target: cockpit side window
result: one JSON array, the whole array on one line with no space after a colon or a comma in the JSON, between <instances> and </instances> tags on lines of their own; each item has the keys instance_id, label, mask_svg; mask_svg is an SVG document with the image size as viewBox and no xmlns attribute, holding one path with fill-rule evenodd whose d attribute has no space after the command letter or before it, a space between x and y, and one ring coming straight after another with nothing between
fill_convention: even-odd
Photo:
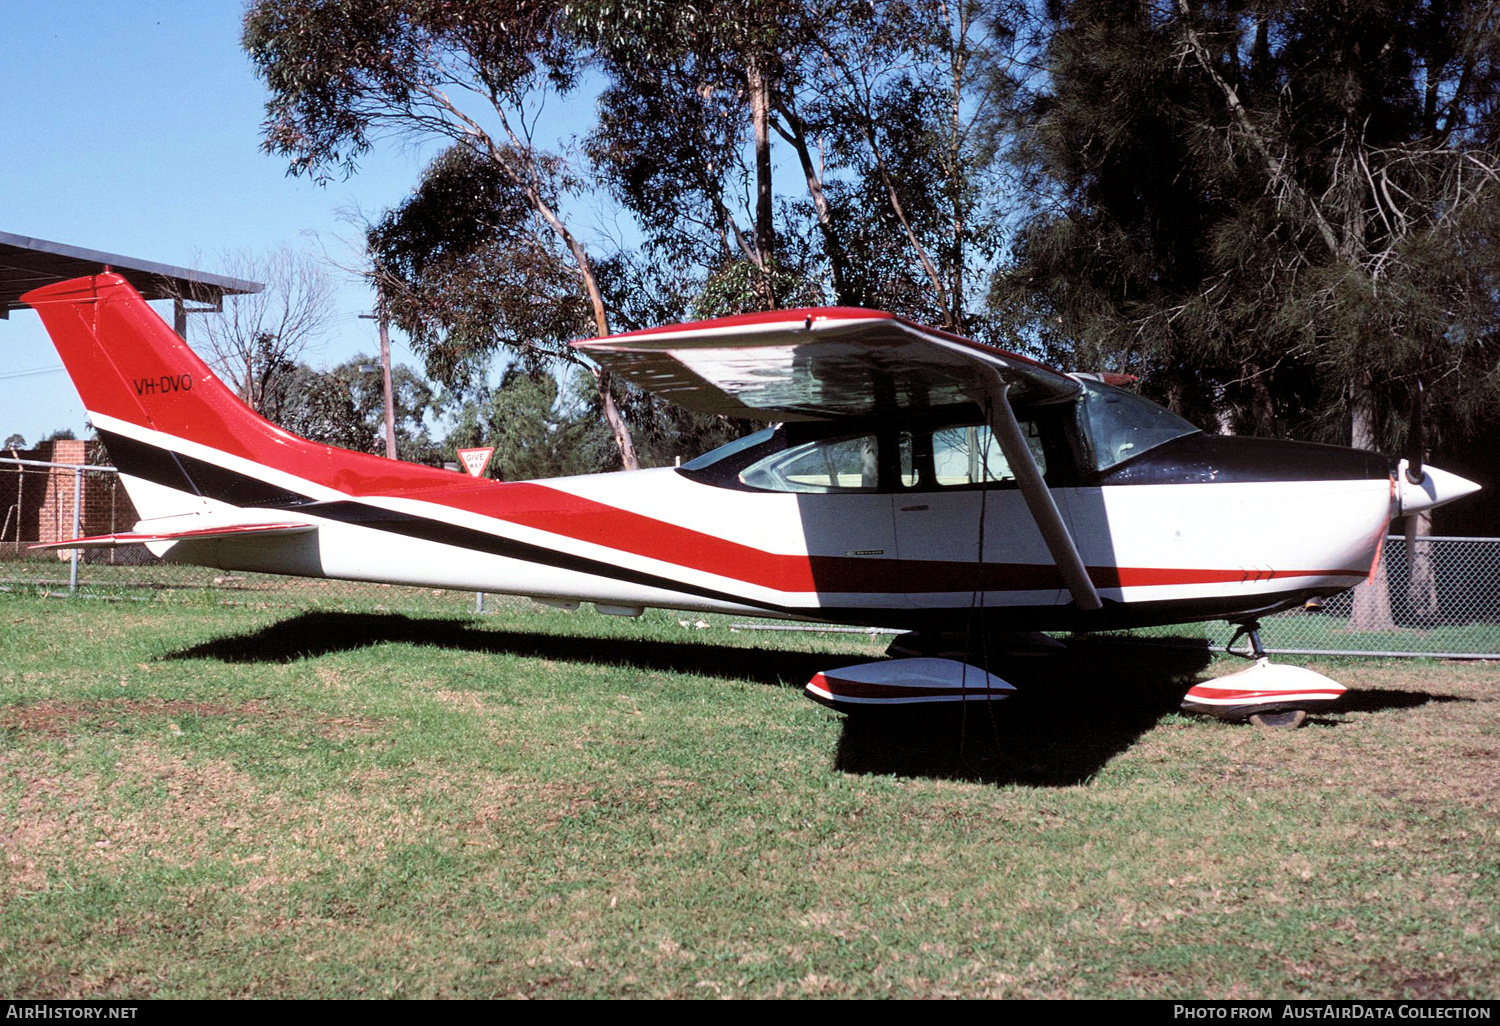
<instances>
[{"instance_id":1,"label":"cockpit side window","mask_svg":"<svg viewBox=\"0 0 1500 1026\"><path fill-rule=\"evenodd\" d=\"M750 487L772 491L806 493L849 492L876 492L880 485L879 440L874 433L812 440L771 455L746 468L740 475L740 481Z\"/></svg>"},{"instance_id":2,"label":"cockpit side window","mask_svg":"<svg viewBox=\"0 0 1500 1026\"><path fill-rule=\"evenodd\" d=\"M1086 449L1082 456L1085 467L1100 471L1105 470L1179 437L1200 433L1198 428L1162 407L1130 392L1092 381L1084 380L1084 394L1078 403L1078 426Z\"/></svg>"}]
</instances>

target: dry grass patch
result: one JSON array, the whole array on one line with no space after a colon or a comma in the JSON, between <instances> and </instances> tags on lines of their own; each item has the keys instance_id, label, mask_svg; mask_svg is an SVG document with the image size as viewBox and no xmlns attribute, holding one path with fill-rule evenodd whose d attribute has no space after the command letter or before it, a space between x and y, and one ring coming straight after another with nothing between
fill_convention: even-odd
<instances>
[{"instance_id":1,"label":"dry grass patch","mask_svg":"<svg viewBox=\"0 0 1500 1026\"><path fill-rule=\"evenodd\" d=\"M996 720L854 723L802 702L772 671L823 655L738 653L720 637L701 653L650 624L600 623L612 641L541 633L539 623L587 632L595 618L530 620L495 627L394 617L288 617L262 628L219 610L154 611L113 643L62 659L49 622L29 627L18 671L1 671L13 705L0 706L0 847L0 991L26 995L319 996L1188 996L1253 997L1495 994L1500 986L1495 804L1500 669L1343 663L1326 671L1356 689L1355 704L1295 733L1265 733L1177 715L1169 686L1061 681L1055 700L995 709Z\"/></svg>"}]
</instances>

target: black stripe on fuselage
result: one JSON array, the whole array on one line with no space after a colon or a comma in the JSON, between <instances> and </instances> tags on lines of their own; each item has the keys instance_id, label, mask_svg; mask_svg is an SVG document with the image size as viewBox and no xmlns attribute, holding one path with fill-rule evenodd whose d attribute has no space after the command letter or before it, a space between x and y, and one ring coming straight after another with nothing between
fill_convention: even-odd
<instances>
[{"instance_id":1,"label":"black stripe on fuselage","mask_svg":"<svg viewBox=\"0 0 1500 1026\"><path fill-rule=\"evenodd\" d=\"M352 500L323 501L208 462L107 431L98 432L118 470L156 484L238 506L293 511L346 524L380 530L400 535L667 591L758 608L777 615L796 616L797 611L789 607L750 600L745 597L642 572L469 528Z\"/></svg>"},{"instance_id":2,"label":"black stripe on fuselage","mask_svg":"<svg viewBox=\"0 0 1500 1026\"><path fill-rule=\"evenodd\" d=\"M205 461L112 432L100 430L99 434L113 463L120 471L167 487L242 507L285 509L316 501L309 497L254 477L236 472Z\"/></svg>"}]
</instances>

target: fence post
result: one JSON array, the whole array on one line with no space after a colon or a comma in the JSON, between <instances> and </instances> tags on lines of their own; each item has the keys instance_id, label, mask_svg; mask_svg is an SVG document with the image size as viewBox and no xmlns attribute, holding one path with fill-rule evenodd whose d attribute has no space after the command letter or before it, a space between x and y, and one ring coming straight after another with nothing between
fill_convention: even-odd
<instances>
[{"instance_id":1,"label":"fence post","mask_svg":"<svg viewBox=\"0 0 1500 1026\"><path fill-rule=\"evenodd\" d=\"M74 470L74 481L72 537L76 539L81 536L81 496L83 484L83 468L81 464ZM80 550L74 547L71 554L69 588L70 594L76 593L77 585Z\"/></svg>"}]
</instances>

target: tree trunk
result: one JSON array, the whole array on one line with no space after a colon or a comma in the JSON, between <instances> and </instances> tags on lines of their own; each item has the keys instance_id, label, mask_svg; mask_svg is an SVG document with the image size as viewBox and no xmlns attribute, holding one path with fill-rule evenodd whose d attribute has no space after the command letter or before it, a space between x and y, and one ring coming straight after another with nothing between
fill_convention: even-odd
<instances>
[{"instance_id":1,"label":"tree trunk","mask_svg":"<svg viewBox=\"0 0 1500 1026\"><path fill-rule=\"evenodd\" d=\"M1218 434L1222 436L1235 436L1235 426L1234 421L1235 413L1233 405L1225 399L1216 404L1216 418Z\"/></svg>"},{"instance_id":2,"label":"tree trunk","mask_svg":"<svg viewBox=\"0 0 1500 1026\"><path fill-rule=\"evenodd\" d=\"M539 192L534 193L533 204L563 240L573 254L592 306L596 329L601 338L610 334L608 315L601 290L586 251L583 247L541 197ZM623 470L638 470L639 465L630 430L614 401L610 387L610 373L600 368L595 373L601 405L607 422L620 454Z\"/></svg>"},{"instance_id":3,"label":"tree trunk","mask_svg":"<svg viewBox=\"0 0 1500 1026\"><path fill-rule=\"evenodd\" d=\"M1350 629L1363 631L1383 631L1394 629L1386 568L1382 559L1371 578L1354 589ZM1352 446L1357 449L1376 450L1376 426L1373 396L1367 379L1356 384L1357 391L1352 414Z\"/></svg>"},{"instance_id":4,"label":"tree trunk","mask_svg":"<svg viewBox=\"0 0 1500 1026\"><path fill-rule=\"evenodd\" d=\"M769 85L756 59L751 58L746 68L753 127L756 171L756 205L755 244L761 254L769 285L774 264L775 241L772 196L772 170L769 133L770 98ZM768 289L772 306L777 305L773 287Z\"/></svg>"},{"instance_id":5,"label":"tree trunk","mask_svg":"<svg viewBox=\"0 0 1500 1026\"><path fill-rule=\"evenodd\" d=\"M833 213L824 191L818 169L814 164L806 136L806 125L788 104L778 103L778 110L786 122L786 130L777 129L792 145L798 157L815 211L829 261L836 304L850 306L859 305L858 298L851 293L847 285L846 260L843 248L833 221Z\"/></svg>"},{"instance_id":6,"label":"tree trunk","mask_svg":"<svg viewBox=\"0 0 1500 1026\"><path fill-rule=\"evenodd\" d=\"M532 207L554 231L573 255L581 278L590 300L598 337L605 337L611 334L607 310L599 284L586 250L547 201L539 184L541 177L531 160L529 149L524 149L519 139L511 132L511 143L526 153L527 164L521 169L512 166L498 146L485 135L490 153L500 168L523 189ZM602 408L621 457L623 470L637 470L639 466L630 429L619 412L609 388L610 374L601 369L595 371Z\"/></svg>"},{"instance_id":7,"label":"tree trunk","mask_svg":"<svg viewBox=\"0 0 1500 1026\"><path fill-rule=\"evenodd\" d=\"M600 369L595 371L597 388L602 409L620 454L623 470L639 470L639 463L634 449L632 435L614 400L611 389L611 374L606 370Z\"/></svg>"},{"instance_id":8,"label":"tree trunk","mask_svg":"<svg viewBox=\"0 0 1500 1026\"><path fill-rule=\"evenodd\" d=\"M1408 563L1408 600L1412 625L1424 628L1434 626L1438 620L1439 606L1436 575L1433 559L1432 525L1430 510L1405 517L1405 538Z\"/></svg>"},{"instance_id":9,"label":"tree trunk","mask_svg":"<svg viewBox=\"0 0 1500 1026\"><path fill-rule=\"evenodd\" d=\"M1252 362L1248 368L1251 390L1252 432L1256 437L1271 438L1277 435L1275 422L1274 403L1271 391L1266 380L1267 372L1256 362Z\"/></svg>"}]
</instances>

